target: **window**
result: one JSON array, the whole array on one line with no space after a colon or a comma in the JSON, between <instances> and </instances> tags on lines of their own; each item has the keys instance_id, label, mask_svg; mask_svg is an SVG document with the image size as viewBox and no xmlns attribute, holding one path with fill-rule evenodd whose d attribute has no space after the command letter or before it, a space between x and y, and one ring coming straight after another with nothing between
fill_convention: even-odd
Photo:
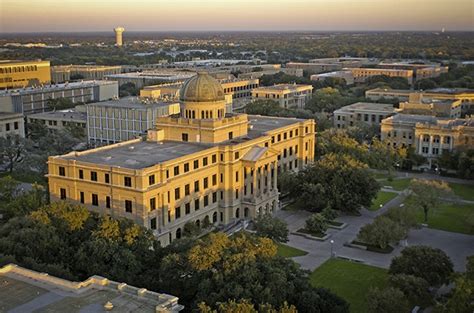
<instances>
[{"instance_id":1,"label":"window","mask_svg":"<svg viewBox=\"0 0 474 313\"><path fill-rule=\"evenodd\" d=\"M217 202L217 192L213 192L212 195L212 202L215 203Z\"/></svg>"},{"instance_id":2,"label":"window","mask_svg":"<svg viewBox=\"0 0 474 313\"><path fill-rule=\"evenodd\" d=\"M152 211L156 209L156 198L154 197L150 199L150 211Z\"/></svg>"},{"instance_id":3,"label":"window","mask_svg":"<svg viewBox=\"0 0 474 313\"><path fill-rule=\"evenodd\" d=\"M235 175L235 179L237 183L239 180L239 171L236 171Z\"/></svg>"},{"instance_id":4,"label":"window","mask_svg":"<svg viewBox=\"0 0 474 313\"><path fill-rule=\"evenodd\" d=\"M203 183L203 187L204 189L208 188L208 178L206 178L208 177L204 178Z\"/></svg>"},{"instance_id":5,"label":"window","mask_svg":"<svg viewBox=\"0 0 474 313\"><path fill-rule=\"evenodd\" d=\"M90 175L91 181L97 181L97 172L93 171L91 171Z\"/></svg>"},{"instance_id":6,"label":"window","mask_svg":"<svg viewBox=\"0 0 474 313\"><path fill-rule=\"evenodd\" d=\"M66 189L64 188L60 188L60 199L62 200L66 199Z\"/></svg>"},{"instance_id":7,"label":"window","mask_svg":"<svg viewBox=\"0 0 474 313\"><path fill-rule=\"evenodd\" d=\"M239 152L235 152L235 160L238 160L239 158Z\"/></svg>"},{"instance_id":8,"label":"window","mask_svg":"<svg viewBox=\"0 0 474 313\"><path fill-rule=\"evenodd\" d=\"M283 135L283 139L286 140L287 139L287 135L286 131Z\"/></svg>"},{"instance_id":9,"label":"window","mask_svg":"<svg viewBox=\"0 0 474 313\"><path fill-rule=\"evenodd\" d=\"M237 188L235 191L235 199L238 199L239 197L239 191Z\"/></svg>"},{"instance_id":10,"label":"window","mask_svg":"<svg viewBox=\"0 0 474 313\"><path fill-rule=\"evenodd\" d=\"M206 157L204 158L203 159L203 166L207 166L208 164L208 158Z\"/></svg>"},{"instance_id":11,"label":"window","mask_svg":"<svg viewBox=\"0 0 474 313\"><path fill-rule=\"evenodd\" d=\"M191 185L187 184L185 186L185 196L191 195L190 194L190 186Z\"/></svg>"},{"instance_id":12,"label":"window","mask_svg":"<svg viewBox=\"0 0 474 313\"><path fill-rule=\"evenodd\" d=\"M220 182L223 183L223 174L220 174Z\"/></svg>"},{"instance_id":13,"label":"window","mask_svg":"<svg viewBox=\"0 0 474 313\"><path fill-rule=\"evenodd\" d=\"M212 184L214 187L217 183L217 176L215 173L212 177Z\"/></svg>"},{"instance_id":14,"label":"window","mask_svg":"<svg viewBox=\"0 0 474 313\"><path fill-rule=\"evenodd\" d=\"M280 142L281 140L281 134L278 134L277 137L277 142Z\"/></svg>"},{"instance_id":15,"label":"window","mask_svg":"<svg viewBox=\"0 0 474 313\"><path fill-rule=\"evenodd\" d=\"M171 221L171 212L168 208L167 214L168 212L168 223L172 222Z\"/></svg>"},{"instance_id":16,"label":"window","mask_svg":"<svg viewBox=\"0 0 474 313\"><path fill-rule=\"evenodd\" d=\"M80 202L84 204L85 201L84 196L84 192L80 192Z\"/></svg>"},{"instance_id":17,"label":"window","mask_svg":"<svg viewBox=\"0 0 474 313\"><path fill-rule=\"evenodd\" d=\"M233 132L229 132L228 135L228 139L231 140L233 139Z\"/></svg>"},{"instance_id":18,"label":"window","mask_svg":"<svg viewBox=\"0 0 474 313\"><path fill-rule=\"evenodd\" d=\"M199 167L199 160L194 160L193 164L193 168L196 169L200 168Z\"/></svg>"},{"instance_id":19,"label":"window","mask_svg":"<svg viewBox=\"0 0 474 313\"><path fill-rule=\"evenodd\" d=\"M152 230L156 230L157 228L157 221L156 217L155 217L151 219L150 222L150 227Z\"/></svg>"},{"instance_id":20,"label":"window","mask_svg":"<svg viewBox=\"0 0 474 313\"><path fill-rule=\"evenodd\" d=\"M175 200L178 200L180 197L180 188L175 188Z\"/></svg>"},{"instance_id":21,"label":"window","mask_svg":"<svg viewBox=\"0 0 474 313\"><path fill-rule=\"evenodd\" d=\"M6 131L10 131L10 124L8 123L5 124L6 128Z\"/></svg>"},{"instance_id":22,"label":"window","mask_svg":"<svg viewBox=\"0 0 474 313\"><path fill-rule=\"evenodd\" d=\"M179 174L179 166L175 166L174 169L174 176L180 175Z\"/></svg>"},{"instance_id":23,"label":"window","mask_svg":"<svg viewBox=\"0 0 474 313\"><path fill-rule=\"evenodd\" d=\"M224 155L222 152L220 155L220 161L223 162L224 160Z\"/></svg>"},{"instance_id":24,"label":"window","mask_svg":"<svg viewBox=\"0 0 474 313\"><path fill-rule=\"evenodd\" d=\"M110 183L110 176L107 172L104 177L105 183Z\"/></svg>"},{"instance_id":25,"label":"window","mask_svg":"<svg viewBox=\"0 0 474 313\"><path fill-rule=\"evenodd\" d=\"M209 196L207 195L205 196L204 197L204 207L207 207L209 204Z\"/></svg>"},{"instance_id":26,"label":"window","mask_svg":"<svg viewBox=\"0 0 474 313\"><path fill-rule=\"evenodd\" d=\"M155 184L155 175L153 174L149 176L149 185L151 185Z\"/></svg>"},{"instance_id":27,"label":"window","mask_svg":"<svg viewBox=\"0 0 474 313\"><path fill-rule=\"evenodd\" d=\"M18 122L14 122L14 129L17 130L19 129L19 125Z\"/></svg>"},{"instance_id":28,"label":"window","mask_svg":"<svg viewBox=\"0 0 474 313\"><path fill-rule=\"evenodd\" d=\"M306 135L309 131L308 132L308 127L306 125L305 130Z\"/></svg>"},{"instance_id":29,"label":"window","mask_svg":"<svg viewBox=\"0 0 474 313\"><path fill-rule=\"evenodd\" d=\"M125 211L129 213L132 213L132 201L130 200L125 200Z\"/></svg>"},{"instance_id":30,"label":"window","mask_svg":"<svg viewBox=\"0 0 474 313\"><path fill-rule=\"evenodd\" d=\"M199 191L199 181L195 181L194 184L194 191L197 192Z\"/></svg>"},{"instance_id":31,"label":"window","mask_svg":"<svg viewBox=\"0 0 474 313\"><path fill-rule=\"evenodd\" d=\"M110 208L111 206L111 200L110 196L106 196L106 208Z\"/></svg>"},{"instance_id":32,"label":"window","mask_svg":"<svg viewBox=\"0 0 474 313\"><path fill-rule=\"evenodd\" d=\"M98 196L97 194L92 194L92 204L93 206L97 206L99 205Z\"/></svg>"},{"instance_id":33,"label":"window","mask_svg":"<svg viewBox=\"0 0 474 313\"><path fill-rule=\"evenodd\" d=\"M124 184L126 187L130 187L132 186L131 177L129 177L125 176L124 179Z\"/></svg>"},{"instance_id":34,"label":"window","mask_svg":"<svg viewBox=\"0 0 474 313\"><path fill-rule=\"evenodd\" d=\"M59 175L61 176L65 176L65 168L61 166L59 168Z\"/></svg>"},{"instance_id":35,"label":"window","mask_svg":"<svg viewBox=\"0 0 474 313\"><path fill-rule=\"evenodd\" d=\"M217 162L217 155L215 154L213 155L212 156L212 162L213 164Z\"/></svg>"},{"instance_id":36,"label":"window","mask_svg":"<svg viewBox=\"0 0 474 313\"><path fill-rule=\"evenodd\" d=\"M194 207L195 211L199 210L200 208L200 203L199 199L196 199L194 202Z\"/></svg>"},{"instance_id":37,"label":"window","mask_svg":"<svg viewBox=\"0 0 474 313\"><path fill-rule=\"evenodd\" d=\"M181 217L181 207L176 207L175 210L175 219L177 219Z\"/></svg>"},{"instance_id":38,"label":"window","mask_svg":"<svg viewBox=\"0 0 474 313\"><path fill-rule=\"evenodd\" d=\"M295 129L295 136L298 136L298 129Z\"/></svg>"},{"instance_id":39,"label":"window","mask_svg":"<svg viewBox=\"0 0 474 313\"><path fill-rule=\"evenodd\" d=\"M84 179L83 171L81 168L79 171L79 179Z\"/></svg>"},{"instance_id":40,"label":"window","mask_svg":"<svg viewBox=\"0 0 474 313\"><path fill-rule=\"evenodd\" d=\"M189 172L189 163L185 163L184 166L184 172L186 172L184 173Z\"/></svg>"},{"instance_id":41,"label":"window","mask_svg":"<svg viewBox=\"0 0 474 313\"><path fill-rule=\"evenodd\" d=\"M182 141L187 142L188 142L188 134L186 133L182 133Z\"/></svg>"}]
</instances>

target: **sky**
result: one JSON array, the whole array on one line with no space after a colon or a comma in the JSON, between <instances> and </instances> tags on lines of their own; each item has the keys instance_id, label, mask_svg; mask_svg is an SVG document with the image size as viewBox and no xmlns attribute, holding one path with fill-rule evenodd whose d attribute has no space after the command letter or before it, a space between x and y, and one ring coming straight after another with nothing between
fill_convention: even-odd
<instances>
[{"instance_id":1,"label":"sky","mask_svg":"<svg viewBox=\"0 0 474 313\"><path fill-rule=\"evenodd\" d=\"M293 0L70 0L0 0L0 32L52 32L108 31L117 26L122 26L129 31L228 31L232 30L243 31L289 31L300 30L317 31L406 30L469 30L474 31L474 0Z\"/></svg>"}]
</instances>

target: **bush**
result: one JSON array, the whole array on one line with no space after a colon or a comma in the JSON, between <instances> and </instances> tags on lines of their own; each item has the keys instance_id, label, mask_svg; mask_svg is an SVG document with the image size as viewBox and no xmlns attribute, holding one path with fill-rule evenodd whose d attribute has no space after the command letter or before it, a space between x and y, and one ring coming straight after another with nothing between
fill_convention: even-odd
<instances>
[{"instance_id":1,"label":"bush","mask_svg":"<svg viewBox=\"0 0 474 313\"><path fill-rule=\"evenodd\" d=\"M187 237L192 237L196 236L201 232L200 227L193 222L188 222L184 225L183 230L183 235Z\"/></svg>"},{"instance_id":2,"label":"bush","mask_svg":"<svg viewBox=\"0 0 474 313\"><path fill-rule=\"evenodd\" d=\"M390 287L391 288L381 289L375 288L370 290L367 296L367 313L405 313L409 312L409 304L403 292L397 289Z\"/></svg>"},{"instance_id":3,"label":"bush","mask_svg":"<svg viewBox=\"0 0 474 313\"><path fill-rule=\"evenodd\" d=\"M366 225L361 228L357 237L362 242L372 245L380 247L381 249L385 249L391 243L397 242L402 239L406 236L406 231L402 227L392 220L385 216L377 216L372 223Z\"/></svg>"},{"instance_id":4,"label":"bush","mask_svg":"<svg viewBox=\"0 0 474 313\"><path fill-rule=\"evenodd\" d=\"M317 213L312 215L306 220L306 224L305 229L312 234L317 235L323 235L327 229L327 223L325 218L321 213Z\"/></svg>"},{"instance_id":5,"label":"bush","mask_svg":"<svg viewBox=\"0 0 474 313\"><path fill-rule=\"evenodd\" d=\"M331 221L338 217L339 215L337 211L332 209L330 206L328 206L324 208L321 213L323 216L327 221Z\"/></svg>"},{"instance_id":6,"label":"bush","mask_svg":"<svg viewBox=\"0 0 474 313\"><path fill-rule=\"evenodd\" d=\"M389 278L389 282L391 286L398 289L403 292L405 296L408 300L412 307L418 305L425 308L432 304L432 297L429 291L429 285L427 281L422 278L411 275L401 274L391 275Z\"/></svg>"},{"instance_id":7,"label":"bush","mask_svg":"<svg viewBox=\"0 0 474 313\"><path fill-rule=\"evenodd\" d=\"M272 216L265 214L267 215L259 216L255 221L256 235L263 237L266 237L278 242L288 242L288 229L286 223L279 219L271 217Z\"/></svg>"},{"instance_id":8,"label":"bush","mask_svg":"<svg viewBox=\"0 0 474 313\"><path fill-rule=\"evenodd\" d=\"M394 258L391 263L389 273L392 274L404 274L411 275L425 279L430 284L428 285L437 287L449 282L450 277L453 272L453 265L449 257L442 250L425 246L414 246L405 248L402 252L400 256Z\"/></svg>"}]
</instances>

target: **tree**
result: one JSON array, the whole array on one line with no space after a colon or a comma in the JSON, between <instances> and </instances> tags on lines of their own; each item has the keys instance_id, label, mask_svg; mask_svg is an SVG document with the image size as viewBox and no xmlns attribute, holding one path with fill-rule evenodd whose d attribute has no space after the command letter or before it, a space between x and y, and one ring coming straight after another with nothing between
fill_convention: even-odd
<instances>
[{"instance_id":1,"label":"tree","mask_svg":"<svg viewBox=\"0 0 474 313\"><path fill-rule=\"evenodd\" d=\"M288 242L288 228L285 222L277 218L275 218L267 214L260 216L254 221L257 236L269 238L277 242Z\"/></svg>"},{"instance_id":2,"label":"tree","mask_svg":"<svg viewBox=\"0 0 474 313\"><path fill-rule=\"evenodd\" d=\"M193 237L198 235L201 231L200 227L193 222L188 222L184 225L183 230L183 235L187 237Z\"/></svg>"},{"instance_id":3,"label":"tree","mask_svg":"<svg viewBox=\"0 0 474 313\"><path fill-rule=\"evenodd\" d=\"M274 308L274 306L267 304L260 304L257 312L254 305L250 301L245 299L242 299L238 301L233 300L229 300L218 304L218 310L213 310L208 306L204 303L199 304L200 313L298 313L297 309L292 305L290 306L286 303L279 309Z\"/></svg>"},{"instance_id":4,"label":"tree","mask_svg":"<svg viewBox=\"0 0 474 313\"><path fill-rule=\"evenodd\" d=\"M315 213L317 214L313 214L306 220L305 225L305 229L312 234L319 235L324 235L326 230L327 230L327 222L325 217L320 213Z\"/></svg>"},{"instance_id":5,"label":"tree","mask_svg":"<svg viewBox=\"0 0 474 313\"><path fill-rule=\"evenodd\" d=\"M443 181L430 180L422 179L413 179L410 184L409 190L411 192L408 198L406 203L411 207L419 208L423 209L425 223L428 221L428 215L430 208L434 209L439 204L442 197L446 197L450 196L452 192L451 189L447 183Z\"/></svg>"},{"instance_id":6,"label":"tree","mask_svg":"<svg viewBox=\"0 0 474 313\"><path fill-rule=\"evenodd\" d=\"M380 289L376 288L369 290L367 297L367 312L370 313L407 313L410 311L409 304L404 294L399 290L391 287L384 289Z\"/></svg>"},{"instance_id":7,"label":"tree","mask_svg":"<svg viewBox=\"0 0 474 313\"><path fill-rule=\"evenodd\" d=\"M8 134L5 138L1 137L0 140L0 156L2 164L6 166L11 174L14 169L15 164L22 162L24 160L26 148L25 149L26 140L17 135Z\"/></svg>"},{"instance_id":8,"label":"tree","mask_svg":"<svg viewBox=\"0 0 474 313\"><path fill-rule=\"evenodd\" d=\"M406 236L406 231L398 224L387 217L383 216L377 216L372 223L366 225L361 228L357 237L362 242L379 247L379 248L384 249L391 243L397 242Z\"/></svg>"},{"instance_id":9,"label":"tree","mask_svg":"<svg viewBox=\"0 0 474 313\"><path fill-rule=\"evenodd\" d=\"M392 259L389 272L391 274L404 274L411 275L425 279L431 286L437 287L449 282L450 277L453 272L453 265L449 257L442 250L425 246L410 246L401 251L401 255Z\"/></svg>"},{"instance_id":10,"label":"tree","mask_svg":"<svg viewBox=\"0 0 474 313\"><path fill-rule=\"evenodd\" d=\"M411 307L418 306L425 308L429 307L433 302L432 296L431 296L428 282L422 278L411 275L401 274L395 275L390 275L389 279L389 283L391 287L398 289L403 292L403 293L409 302Z\"/></svg>"},{"instance_id":11,"label":"tree","mask_svg":"<svg viewBox=\"0 0 474 313\"><path fill-rule=\"evenodd\" d=\"M409 229L418 225L416 214L415 210L407 205L402 207L393 207L389 208L387 212L383 215L385 216L393 221L402 227L406 233Z\"/></svg>"},{"instance_id":12,"label":"tree","mask_svg":"<svg viewBox=\"0 0 474 313\"><path fill-rule=\"evenodd\" d=\"M61 110L73 108L78 104L76 103L74 103L71 99L67 98L64 98L60 97L62 98L57 98L53 99L51 98L47 100L47 106L54 111L59 110Z\"/></svg>"},{"instance_id":13,"label":"tree","mask_svg":"<svg viewBox=\"0 0 474 313\"><path fill-rule=\"evenodd\" d=\"M322 211L321 213L326 220L327 221L332 221L339 216L339 215L337 211L332 209L330 206L326 206Z\"/></svg>"}]
</instances>

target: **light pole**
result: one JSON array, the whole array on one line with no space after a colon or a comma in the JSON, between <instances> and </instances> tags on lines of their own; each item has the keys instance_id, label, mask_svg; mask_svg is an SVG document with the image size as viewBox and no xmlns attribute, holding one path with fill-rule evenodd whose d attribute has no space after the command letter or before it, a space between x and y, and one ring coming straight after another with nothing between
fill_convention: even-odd
<instances>
[{"instance_id":1,"label":"light pole","mask_svg":"<svg viewBox=\"0 0 474 313\"><path fill-rule=\"evenodd\" d=\"M334 256L333 248L334 240L330 240L331 248L331 258L335 257Z\"/></svg>"}]
</instances>

